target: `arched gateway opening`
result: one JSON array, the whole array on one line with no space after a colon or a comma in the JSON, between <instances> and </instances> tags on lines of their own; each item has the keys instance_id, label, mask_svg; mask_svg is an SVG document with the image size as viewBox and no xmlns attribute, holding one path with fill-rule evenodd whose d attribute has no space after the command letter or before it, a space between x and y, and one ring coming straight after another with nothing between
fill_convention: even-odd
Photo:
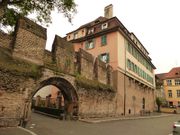
<instances>
[{"instance_id":1,"label":"arched gateway opening","mask_svg":"<svg viewBox=\"0 0 180 135\"><path fill-rule=\"evenodd\" d=\"M78 96L76 91L72 84L70 82L63 78L57 77L54 77L50 78L41 82L37 88L33 93L31 98L32 100L32 109L36 111L36 112L40 112L52 115L56 115L55 116L60 118L61 119L77 119L78 113ZM44 92L47 88L52 90L48 92Z\"/></svg>"}]
</instances>

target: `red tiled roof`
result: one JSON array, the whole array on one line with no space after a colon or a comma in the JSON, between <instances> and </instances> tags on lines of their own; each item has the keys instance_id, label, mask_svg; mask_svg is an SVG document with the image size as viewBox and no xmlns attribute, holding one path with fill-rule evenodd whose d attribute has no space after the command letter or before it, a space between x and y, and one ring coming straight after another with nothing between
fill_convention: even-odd
<instances>
[{"instance_id":1,"label":"red tiled roof","mask_svg":"<svg viewBox=\"0 0 180 135\"><path fill-rule=\"evenodd\" d=\"M168 73L163 73L159 74L156 74L157 77L161 80L165 79L166 78L166 74Z\"/></svg>"},{"instance_id":2,"label":"red tiled roof","mask_svg":"<svg viewBox=\"0 0 180 135\"><path fill-rule=\"evenodd\" d=\"M166 74L166 78L180 78L180 67L177 67L173 68Z\"/></svg>"}]
</instances>

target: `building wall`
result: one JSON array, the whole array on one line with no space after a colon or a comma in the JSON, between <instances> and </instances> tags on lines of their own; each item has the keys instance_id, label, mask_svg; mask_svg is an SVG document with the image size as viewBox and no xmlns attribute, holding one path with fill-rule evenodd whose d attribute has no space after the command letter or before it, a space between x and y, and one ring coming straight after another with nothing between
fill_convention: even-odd
<instances>
[{"instance_id":1,"label":"building wall","mask_svg":"<svg viewBox=\"0 0 180 135\"><path fill-rule=\"evenodd\" d=\"M141 80L151 87L155 87L155 76L154 72L149 71L145 66L141 63L131 54L127 51L127 43L126 46L126 71L133 75L135 77ZM153 83L149 82L145 79L133 71L131 70L127 67L128 65L127 60L129 60L135 64L142 70L151 77L153 78Z\"/></svg>"},{"instance_id":2,"label":"building wall","mask_svg":"<svg viewBox=\"0 0 180 135\"><path fill-rule=\"evenodd\" d=\"M98 57L98 55L105 53L109 53L109 64L115 69L117 66L117 60L118 56L117 52L117 48L116 46L118 41L117 37L118 38L117 32L111 32L113 33L109 33L105 36L107 36L107 44L105 45L101 45L101 36L94 38L95 40L95 47L91 49L86 49L85 44L86 44L85 40L84 42L76 43L74 43L75 51L76 51L80 48L81 48L93 55L93 56Z\"/></svg>"},{"instance_id":3,"label":"building wall","mask_svg":"<svg viewBox=\"0 0 180 135\"><path fill-rule=\"evenodd\" d=\"M126 53L125 51L127 50L125 50L126 46L126 43L124 42L127 42L123 36L118 32L116 32L118 40L117 44L116 42L117 49L114 49L118 51L118 56L117 54L118 62L117 60L118 66L119 68L125 70L126 66L125 68L126 62L125 64L126 60L126 55L125 57Z\"/></svg>"},{"instance_id":4,"label":"building wall","mask_svg":"<svg viewBox=\"0 0 180 135\"><path fill-rule=\"evenodd\" d=\"M180 101L180 97L177 97L177 90L180 90L180 85L175 85L175 79L179 79L180 78L175 78L173 79L167 79L163 81L164 83L163 82L164 86L164 90L166 99L166 101L171 102L173 102L173 105L178 106L179 106L180 103L178 105L178 101L179 103ZM172 90L172 97L171 99L168 95L168 90ZM172 80L172 85L167 85L167 80Z\"/></svg>"},{"instance_id":5,"label":"building wall","mask_svg":"<svg viewBox=\"0 0 180 135\"><path fill-rule=\"evenodd\" d=\"M154 89L152 89L135 80L134 79L129 77L118 71L117 70L118 86L118 91L117 95L118 103L118 107L117 111L120 113L118 114L123 113L123 115L125 110L125 115L134 115L140 114L140 111L143 110L154 111L155 104L154 99L155 97L154 93ZM142 101L143 97L145 100L145 108L142 108Z\"/></svg>"}]
</instances>

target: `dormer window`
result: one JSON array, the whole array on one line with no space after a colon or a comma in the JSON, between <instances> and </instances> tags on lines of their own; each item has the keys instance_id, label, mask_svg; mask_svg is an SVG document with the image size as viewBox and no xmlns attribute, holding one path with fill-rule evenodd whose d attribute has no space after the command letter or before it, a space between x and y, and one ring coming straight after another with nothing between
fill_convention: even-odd
<instances>
[{"instance_id":1,"label":"dormer window","mask_svg":"<svg viewBox=\"0 0 180 135\"><path fill-rule=\"evenodd\" d=\"M78 37L78 33L74 33L74 39L77 39Z\"/></svg>"},{"instance_id":2,"label":"dormer window","mask_svg":"<svg viewBox=\"0 0 180 135\"><path fill-rule=\"evenodd\" d=\"M101 25L101 28L102 30L108 28L108 23L105 23Z\"/></svg>"},{"instance_id":3,"label":"dormer window","mask_svg":"<svg viewBox=\"0 0 180 135\"><path fill-rule=\"evenodd\" d=\"M88 34L93 34L94 32L94 28L92 28L88 30Z\"/></svg>"}]
</instances>

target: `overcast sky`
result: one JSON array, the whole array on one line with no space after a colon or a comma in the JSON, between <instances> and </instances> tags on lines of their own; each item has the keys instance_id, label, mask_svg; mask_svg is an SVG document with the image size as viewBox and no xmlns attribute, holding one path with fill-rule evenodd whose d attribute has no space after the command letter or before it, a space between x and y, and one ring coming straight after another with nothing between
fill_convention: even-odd
<instances>
[{"instance_id":1,"label":"overcast sky","mask_svg":"<svg viewBox=\"0 0 180 135\"><path fill-rule=\"evenodd\" d=\"M50 49L51 47L50 43L54 34L64 37L66 33L70 32L74 30L80 26L93 20L99 17L104 15L104 7L110 4L113 4L114 11L113 15L117 17L125 26L129 31L134 33L145 47L149 53L153 63L156 67L156 73L161 73L168 72L171 68L180 66L180 33L179 35L180 29L180 0L75 0L78 6L77 8L78 12L74 17L73 24L68 23L67 19L61 14L53 13L52 15L53 19L53 23L48 29L48 35L49 39L47 45L47 49Z\"/></svg>"}]
</instances>

